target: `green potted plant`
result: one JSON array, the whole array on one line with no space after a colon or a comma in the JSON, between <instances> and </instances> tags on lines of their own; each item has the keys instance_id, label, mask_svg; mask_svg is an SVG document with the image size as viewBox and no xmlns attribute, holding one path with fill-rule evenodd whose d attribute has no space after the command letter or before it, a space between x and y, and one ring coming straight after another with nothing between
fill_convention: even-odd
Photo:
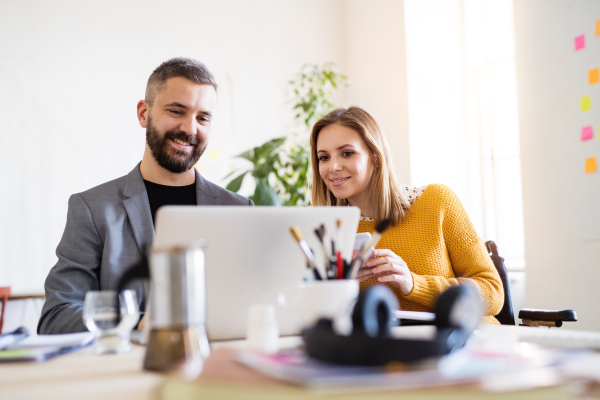
<instances>
[{"instance_id":1,"label":"green potted plant","mask_svg":"<svg viewBox=\"0 0 600 400\"><path fill-rule=\"evenodd\" d=\"M226 176L225 179L237 173L236 177L229 182L226 188L234 192L238 192L246 176L251 176L255 181L255 192L249 197L257 205L282 205L301 206L310 204L310 160L308 136L314 122L326 114L334 108L333 97L334 91L341 86L349 86L348 78L339 72L333 63L327 63L322 66L305 64L295 78L289 81L289 93L295 114L294 121L296 128L303 132L270 140L261 145L235 156L251 162L248 167L234 171Z\"/></svg>"}]
</instances>

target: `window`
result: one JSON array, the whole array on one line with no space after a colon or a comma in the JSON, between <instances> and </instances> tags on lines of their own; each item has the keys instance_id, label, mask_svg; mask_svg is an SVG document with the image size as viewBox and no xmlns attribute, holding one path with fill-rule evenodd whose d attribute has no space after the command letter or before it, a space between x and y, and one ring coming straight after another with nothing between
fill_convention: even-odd
<instances>
[{"instance_id":1,"label":"window","mask_svg":"<svg viewBox=\"0 0 600 400\"><path fill-rule=\"evenodd\" d=\"M458 194L481 237L485 240L495 240L509 269L522 269L525 265L520 156L512 0L405 0L405 15L407 59L411 172L411 184L417 186L432 183L444 183Z\"/></svg>"}]
</instances>

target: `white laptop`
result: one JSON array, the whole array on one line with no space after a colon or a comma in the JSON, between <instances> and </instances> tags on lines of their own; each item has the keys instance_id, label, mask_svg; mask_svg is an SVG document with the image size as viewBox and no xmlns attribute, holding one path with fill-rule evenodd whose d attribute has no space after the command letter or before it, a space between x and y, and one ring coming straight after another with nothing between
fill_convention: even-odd
<instances>
[{"instance_id":1,"label":"white laptop","mask_svg":"<svg viewBox=\"0 0 600 400\"><path fill-rule=\"evenodd\" d=\"M355 207L254 207L212 206L164 206L157 211L155 246L185 244L197 239L205 239L207 243L205 252L207 307L207 332L210 340L245 339L249 306L257 304L275 304L281 335L294 335L300 333L299 319L296 315L278 306L276 297L285 286L298 284L310 275L305 258L298 244L290 233L290 227L296 225L301 229L303 238L314 251L319 266L323 267L325 262L322 247L314 232L321 224L325 225L326 233L334 233L337 219L342 220L339 246L345 259L350 259L361 210Z\"/></svg>"}]
</instances>

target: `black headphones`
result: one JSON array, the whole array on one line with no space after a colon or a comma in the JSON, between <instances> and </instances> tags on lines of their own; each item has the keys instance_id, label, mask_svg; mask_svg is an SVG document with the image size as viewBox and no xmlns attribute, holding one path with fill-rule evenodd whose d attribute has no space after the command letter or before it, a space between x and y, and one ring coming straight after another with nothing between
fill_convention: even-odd
<instances>
[{"instance_id":1,"label":"black headphones","mask_svg":"<svg viewBox=\"0 0 600 400\"><path fill-rule=\"evenodd\" d=\"M435 307L437 333L434 339L395 339L391 337L391 328L398 325L392 311L398 309L398 301L395 294L385 285L378 285L368 289L360 294L352 315L353 330L350 336L337 335L333 330L333 322L329 319L320 319L314 327L302 331L307 353L317 359L330 362L354 365L384 365L390 362L411 362L434 356L440 356L462 347L475 328L482 315L482 307L477 291L470 285L451 286L439 297Z\"/></svg>"}]
</instances>

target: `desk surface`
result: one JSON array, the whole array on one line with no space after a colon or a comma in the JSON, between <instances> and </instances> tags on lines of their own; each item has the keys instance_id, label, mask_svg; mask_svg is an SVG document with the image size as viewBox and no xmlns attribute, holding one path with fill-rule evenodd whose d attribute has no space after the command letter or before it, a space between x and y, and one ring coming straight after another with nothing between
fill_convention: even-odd
<instances>
[{"instance_id":1,"label":"desk surface","mask_svg":"<svg viewBox=\"0 0 600 400\"><path fill-rule=\"evenodd\" d=\"M11 399L74 399L78 398L111 400L126 399L153 399L157 397L154 393L157 391L164 378L159 374L147 372L142 369L142 363L145 347L134 345L132 351L125 355L108 355L98 356L93 353L90 347L40 363L32 363L28 362L0 364L0 398Z\"/></svg>"},{"instance_id":2,"label":"desk surface","mask_svg":"<svg viewBox=\"0 0 600 400\"><path fill-rule=\"evenodd\" d=\"M145 371L142 367L145 347L134 345L131 353L123 355L95 355L90 347L40 363L0 363L0 399L55 399L59 400L80 399L92 400L96 399L113 400L159 399L159 392L167 375ZM395 332L397 337L427 337L433 333L432 327L423 326L421 327L402 327ZM210 347L214 350L223 347L238 348L246 346L246 341L213 342ZM280 339L280 347L285 348L297 347L301 342L301 337L285 337ZM529 332L539 331L535 328L505 327L518 331L525 329ZM504 334L509 331L500 327L490 328Z\"/></svg>"},{"instance_id":3,"label":"desk surface","mask_svg":"<svg viewBox=\"0 0 600 400\"><path fill-rule=\"evenodd\" d=\"M0 399L39 399L50 400L87 399L118 400L157 399L159 389L165 378L165 375L146 371L141 367L146 347L135 345L130 353L123 355L95 355L90 347L40 363L0 363ZM233 342L214 343L210 346L213 350L222 347L245 347L245 341L231 341ZM293 347L298 345L302 340L298 337L280 338L281 347Z\"/></svg>"}]
</instances>

